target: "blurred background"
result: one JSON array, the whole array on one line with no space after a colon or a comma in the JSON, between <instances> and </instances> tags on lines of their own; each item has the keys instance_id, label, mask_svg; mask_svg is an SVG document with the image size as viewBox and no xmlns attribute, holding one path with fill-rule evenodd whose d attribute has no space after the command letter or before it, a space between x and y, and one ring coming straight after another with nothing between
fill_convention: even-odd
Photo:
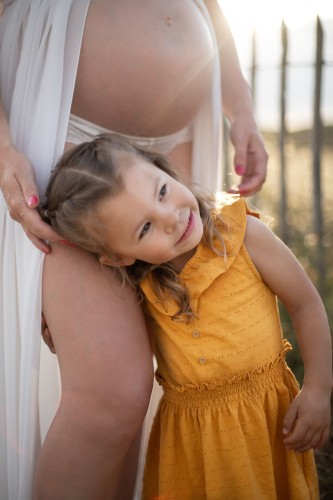
<instances>
[{"instance_id":1,"label":"blurred background","mask_svg":"<svg viewBox=\"0 0 333 500\"><path fill-rule=\"evenodd\" d=\"M244 74L252 88L257 121L265 141L269 156L268 178L262 191L249 201L262 212L264 218L292 250L301 262L319 291L326 307L332 332L333 318L333 90L333 3L326 0L281 0L274 2L263 0L219 0L233 33ZM321 499L333 499L333 438L317 456L317 464L320 477ZM288 356L288 362L301 384L303 377L303 369L292 326L283 306L279 305L285 336L293 343L294 350ZM224 182L225 189L238 183L233 173L232 147L226 139L225 158L226 172Z\"/></svg>"}]
</instances>

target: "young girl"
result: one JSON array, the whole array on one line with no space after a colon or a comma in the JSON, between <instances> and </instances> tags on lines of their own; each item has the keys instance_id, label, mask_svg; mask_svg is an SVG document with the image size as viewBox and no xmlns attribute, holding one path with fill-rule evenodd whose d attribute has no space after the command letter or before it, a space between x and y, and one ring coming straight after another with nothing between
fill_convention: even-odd
<instances>
[{"instance_id":1,"label":"young girl","mask_svg":"<svg viewBox=\"0 0 333 500\"><path fill-rule=\"evenodd\" d=\"M166 157L148 152L116 135L100 135L93 141L76 147L61 158L49 182L44 216L64 238L96 254L102 264L113 266L121 272L124 279L129 280L143 297L158 366L156 376L165 391L152 428L147 456L142 499L298 500L318 498L318 486L312 448L320 448L328 437L332 380L330 332L323 304L301 266L284 244L247 207L242 198L226 196L221 203L214 203L190 187L179 178ZM282 339L276 296L284 303L293 321L305 367L304 383L301 392L284 358L291 345Z\"/></svg>"}]
</instances>

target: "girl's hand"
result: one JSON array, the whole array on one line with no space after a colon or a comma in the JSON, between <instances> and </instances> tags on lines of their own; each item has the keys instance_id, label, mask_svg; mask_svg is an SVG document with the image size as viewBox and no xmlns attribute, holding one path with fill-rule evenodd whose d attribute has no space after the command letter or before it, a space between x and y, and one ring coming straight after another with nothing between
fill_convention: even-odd
<instances>
[{"instance_id":1,"label":"girl's hand","mask_svg":"<svg viewBox=\"0 0 333 500\"><path fill-rule=\"evenodd\" d=\"M242 196L247 196L253 194L261 189L266 177L268 157L267 153L265 149L263 140L258 130L252 115L246 115L241 113L235 118L231 124L230 133L230 139L235 149L234 162L234 167L237 174L242 176L240 185L237 190Z\"/></svg>"},{"instance_id":2,"label":"girl's hand","mask_svg":"<svg viewBox=\"0 0 333 500\"><path fill-rule=\"evenodd\" d=\"M284 440L285 448L301 453L313 448L321 448L328 438L330 426L330 392L310 389L303 387L299 394L295 398L292 402L285 416L283 433L288 436Z\"/></svg>"},{"instance_id":3,"label":"girl's hand","mask_svg":"<svg viewBox=\"0 0 333 500\"><path fill-rule=\"evenodd\" d=\"M34 245L45 253L50 253L50 247L42 240L48 240L56 242L61 242L61 238L47 223L43 222L36 209L39 203L39 198L35 180L33 167L28 159L22 154L15 150L14 146L7 146L6 148L2 148L0 154L1 158L0 171L0 187L6 202L11 217L22 225L27 235Z\"/></svg>"}]
</instances>

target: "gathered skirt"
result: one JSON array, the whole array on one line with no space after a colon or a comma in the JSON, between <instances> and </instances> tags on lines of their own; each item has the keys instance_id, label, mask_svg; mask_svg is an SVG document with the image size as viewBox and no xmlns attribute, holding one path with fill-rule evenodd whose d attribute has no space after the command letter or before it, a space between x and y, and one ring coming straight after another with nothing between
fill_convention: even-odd
<instances>
[{"instance_id":1,"label":"gathered skirt","mask_svg":"<svg viewBox=\"0 0 333 500\"><path fill-rule=\"evenodd\" d=\"M298 392L298 383L281 358L276 364L268 369L249 375L247 379L236 380L211 388L192 389L172 386L166 382L163 396L151 431L144 477L142 499L147 500L158 499L169 500L302 500L319 498L316 469L312 450L302 454L286 450L282 440L283 419L291 401Z\"/></svg>"}]
</instances>

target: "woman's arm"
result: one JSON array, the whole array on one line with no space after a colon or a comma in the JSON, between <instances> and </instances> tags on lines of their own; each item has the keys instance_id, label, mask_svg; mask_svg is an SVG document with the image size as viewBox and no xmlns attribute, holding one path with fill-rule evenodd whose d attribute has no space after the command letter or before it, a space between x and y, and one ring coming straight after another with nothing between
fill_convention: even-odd
<instances>
[{"instance_id":1,"label":"woman's arm","mask_svg":"<svg viewBox=\"0 0 333 500\"><path fill-rule=\"evenodd\" d=\"M235 148L234 165L236 173L242 176L239 192L244 195L248 195L261 189L266 177L267 164L268 158L261 135L258 130L254 117L250 87L244 78L241 70L233 37L227 22L217 0L204 0L210 15L214 28L220 52L222 79L222 91L224 111L230 123L230 138Z\"/></svg>"},{"instance_id":2,"label":"woman's arm","mask_svg":"<svg viewBox=\"0 0 333 500\"><path fill-rule=\"evenodd\" d=\"M282 242L258 219L248 216L245 245L256 267L264 280L285 306L292 320L304 365L304 380L302 390L291 404L284 421L284 432L287 436L284 441L287 448L302 452L313 447L321 447L328 437L330 422L330 398L332 387L332 348L330 331L326 313L321 298L302 267L296 258Z\"/></svg>"},{"instance_id":3,"label":"woman's arm","mask_svg":"<svg viewBox=\"0 0 333 500\"><path fill-rule=\"evenodd\" d=\"M60 242L61 238L57 234L49 225L42 221L39 215L35 209L38 205L39 199L37 188L35 182L34 170L29 160L22 154L16 150L11 137L6 116L0 100L0 187L7 204L11 217L23 226L27 235L37 248L49 254L50 248L43 240L47 240Z\"/></svg>"}]
</instances>

